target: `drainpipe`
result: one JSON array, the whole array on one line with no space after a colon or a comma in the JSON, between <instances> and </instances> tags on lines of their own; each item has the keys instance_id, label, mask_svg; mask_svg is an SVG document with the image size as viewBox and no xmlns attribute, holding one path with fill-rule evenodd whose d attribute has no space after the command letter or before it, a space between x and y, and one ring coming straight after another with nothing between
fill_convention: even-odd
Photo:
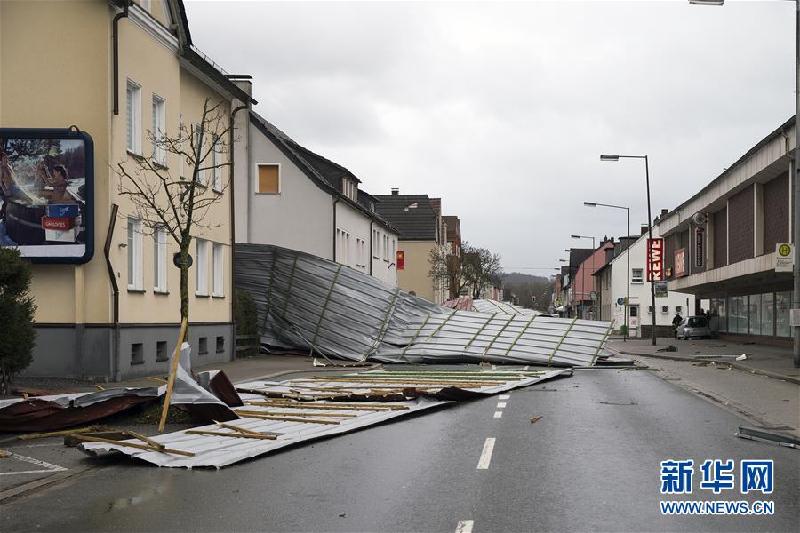
<instances>
[{"instance_id":1,"label":"drainpipe","mask_svg":"<svg viewBox=\"0 0 800 533\"><path fill-rule=\"evenodd\" d=\"M118 64L119 32L118 23L123 18L127 18L129 7L131 0L125 0L122 12L118 13L114 16L112 24L113 56L113 115L115 116L119 115L119 93Z\"/></svg>"},{"instance_id":2,"label":"drainpipe","mask_svg":"<svg viewBox=\"0 0 800 533\"><path fill-rule=\"evenodd\" d=\"M334 196L332 204L333 209L332 210L332 214L333 226L332 230L333 250L332 257L334 262L338 261L337 260L336 251L336 231L337 227L336 206L339 201L339 196Z\"/></svg>"},{"instance_id":3,"label":"drainpipe","mask_svg":"<svg viewBox=\"0 0 800 533\"><path fill-rule=\"evenodd\" d=\"M370 217L370 237L369 258L368 256L369 262L369 271L370 275L373 275L373 242L374 238L373 233L373 221Z\"/></svg>"},{"instance_id":4,"label":"drainpipe","mask_svg":"<svg viewBox=\"0 0 800 533\"><path fill-rule=\"evenodd\" d=\"M110 259L110 249L117 218L118 206L116 203L112 203L109 223L104 248L104 253L109 279L112 289L113 323L113 337L109 365L109 370L114 381L120 381L118 366L119 351L119 290L116 277L113 266Z\"/></svg>"},{"instance_id":5,"label":"drainpipe","mask_svg":"<svg viewBox=\"0 0 800 533\"><path fill-rule=\"evenodd\" d=\"M235 204L234 163L235 159L234 138L234 133L235 117L236 113L244 109L248 109L248 105L242 105L235 108L231 113L229 132L229 184L230 214L231 262L231 281L232 281L230 293L230 311L232 330L232 348L231 361L236 357L236 303L235 262ZM247 148L250 152L249 142ZM249 120L247 126L249 129Z\"/></svg>"}]
</instances>

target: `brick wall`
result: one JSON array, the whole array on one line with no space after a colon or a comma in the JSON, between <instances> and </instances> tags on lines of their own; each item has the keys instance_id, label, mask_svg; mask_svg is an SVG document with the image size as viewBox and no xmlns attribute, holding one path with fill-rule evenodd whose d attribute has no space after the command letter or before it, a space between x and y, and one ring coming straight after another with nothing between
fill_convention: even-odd
<instances>
[{"instance_id":1,"label":"brick wall","mask_svg":"<svg viewBox=\"0 0 800 533\"><path fill-rule=\"evenodd\" d=\"M714 268L716 268L727 265L727 229L726 225L727 209L723 208L722 210L715 212L712 216L712 221L714 228Z\"/></svg>"},{"instance_id":2,"label":"brick wall","mask_svg":"<svg viewBox=\"0 0 800 533\"><path fill-rule=\"evenodd\" d=\"M776 243L788 241L789 233L789 206L788 173L785 173L763 185L764 207L764 253L774 252Z\"/></svg>"},{"instance_id":3,"label":"brick wall","mask_svg":"<svg viewBox=\"0 0 800 533\"><path fill-rule=\"evenodd\" d=\"M729 240L729 252L730 264L754 257L754 187L751 185L729 199L728 208L730 212L728 218Z\"/></svg>"}]
</instances>

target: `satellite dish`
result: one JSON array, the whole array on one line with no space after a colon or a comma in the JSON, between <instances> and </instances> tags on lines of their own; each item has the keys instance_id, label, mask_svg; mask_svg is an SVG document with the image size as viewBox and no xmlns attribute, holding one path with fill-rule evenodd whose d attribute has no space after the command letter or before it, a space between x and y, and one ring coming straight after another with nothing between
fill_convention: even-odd
<instances>
[{"instance_id":1,"label":"satellite dish","mask_svg":"<svg viewBox=\"0 0 800 533\"><path fill-rule=\"evenodd\" d=\"M696 225L701 226L705 225L707 221L707 217L705 213L701 212L698 212L691 216L692 222Z\"/></svg>"}]
</instances>

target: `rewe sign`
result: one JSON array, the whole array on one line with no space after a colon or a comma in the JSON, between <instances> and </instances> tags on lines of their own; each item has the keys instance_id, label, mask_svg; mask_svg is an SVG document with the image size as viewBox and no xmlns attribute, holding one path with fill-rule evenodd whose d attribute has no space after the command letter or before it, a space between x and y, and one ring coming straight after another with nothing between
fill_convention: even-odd
<instances>
[{"instance_id":1,"label":"rewe sign","mask_svg":"<svg viewBox=\"0 0 800 533\"><path fill-rule=\"evenodd\" d=\"M664 238L653 238L651 239L647 239L647 250L646 279L648 282L661 281L664 277Z\"/></svg>"}]
</instances>

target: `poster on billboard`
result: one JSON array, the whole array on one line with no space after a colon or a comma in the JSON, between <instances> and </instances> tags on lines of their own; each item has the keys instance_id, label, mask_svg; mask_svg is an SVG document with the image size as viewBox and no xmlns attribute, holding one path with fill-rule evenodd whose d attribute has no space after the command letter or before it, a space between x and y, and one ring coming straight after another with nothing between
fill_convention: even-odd
<instances>
[{"instance_id":1,"label":"poster on billboard","mask_svg":"<svg viewBox=\"0 0 800 533\"><path fill-rule=\"evenodd\" d=\"M0 128L0 246L17 248L25 258L38 263L84 263L90 260L93 252L93 143L89 135L76 129L15 129Z\"/></svg>"}]
</instances>

